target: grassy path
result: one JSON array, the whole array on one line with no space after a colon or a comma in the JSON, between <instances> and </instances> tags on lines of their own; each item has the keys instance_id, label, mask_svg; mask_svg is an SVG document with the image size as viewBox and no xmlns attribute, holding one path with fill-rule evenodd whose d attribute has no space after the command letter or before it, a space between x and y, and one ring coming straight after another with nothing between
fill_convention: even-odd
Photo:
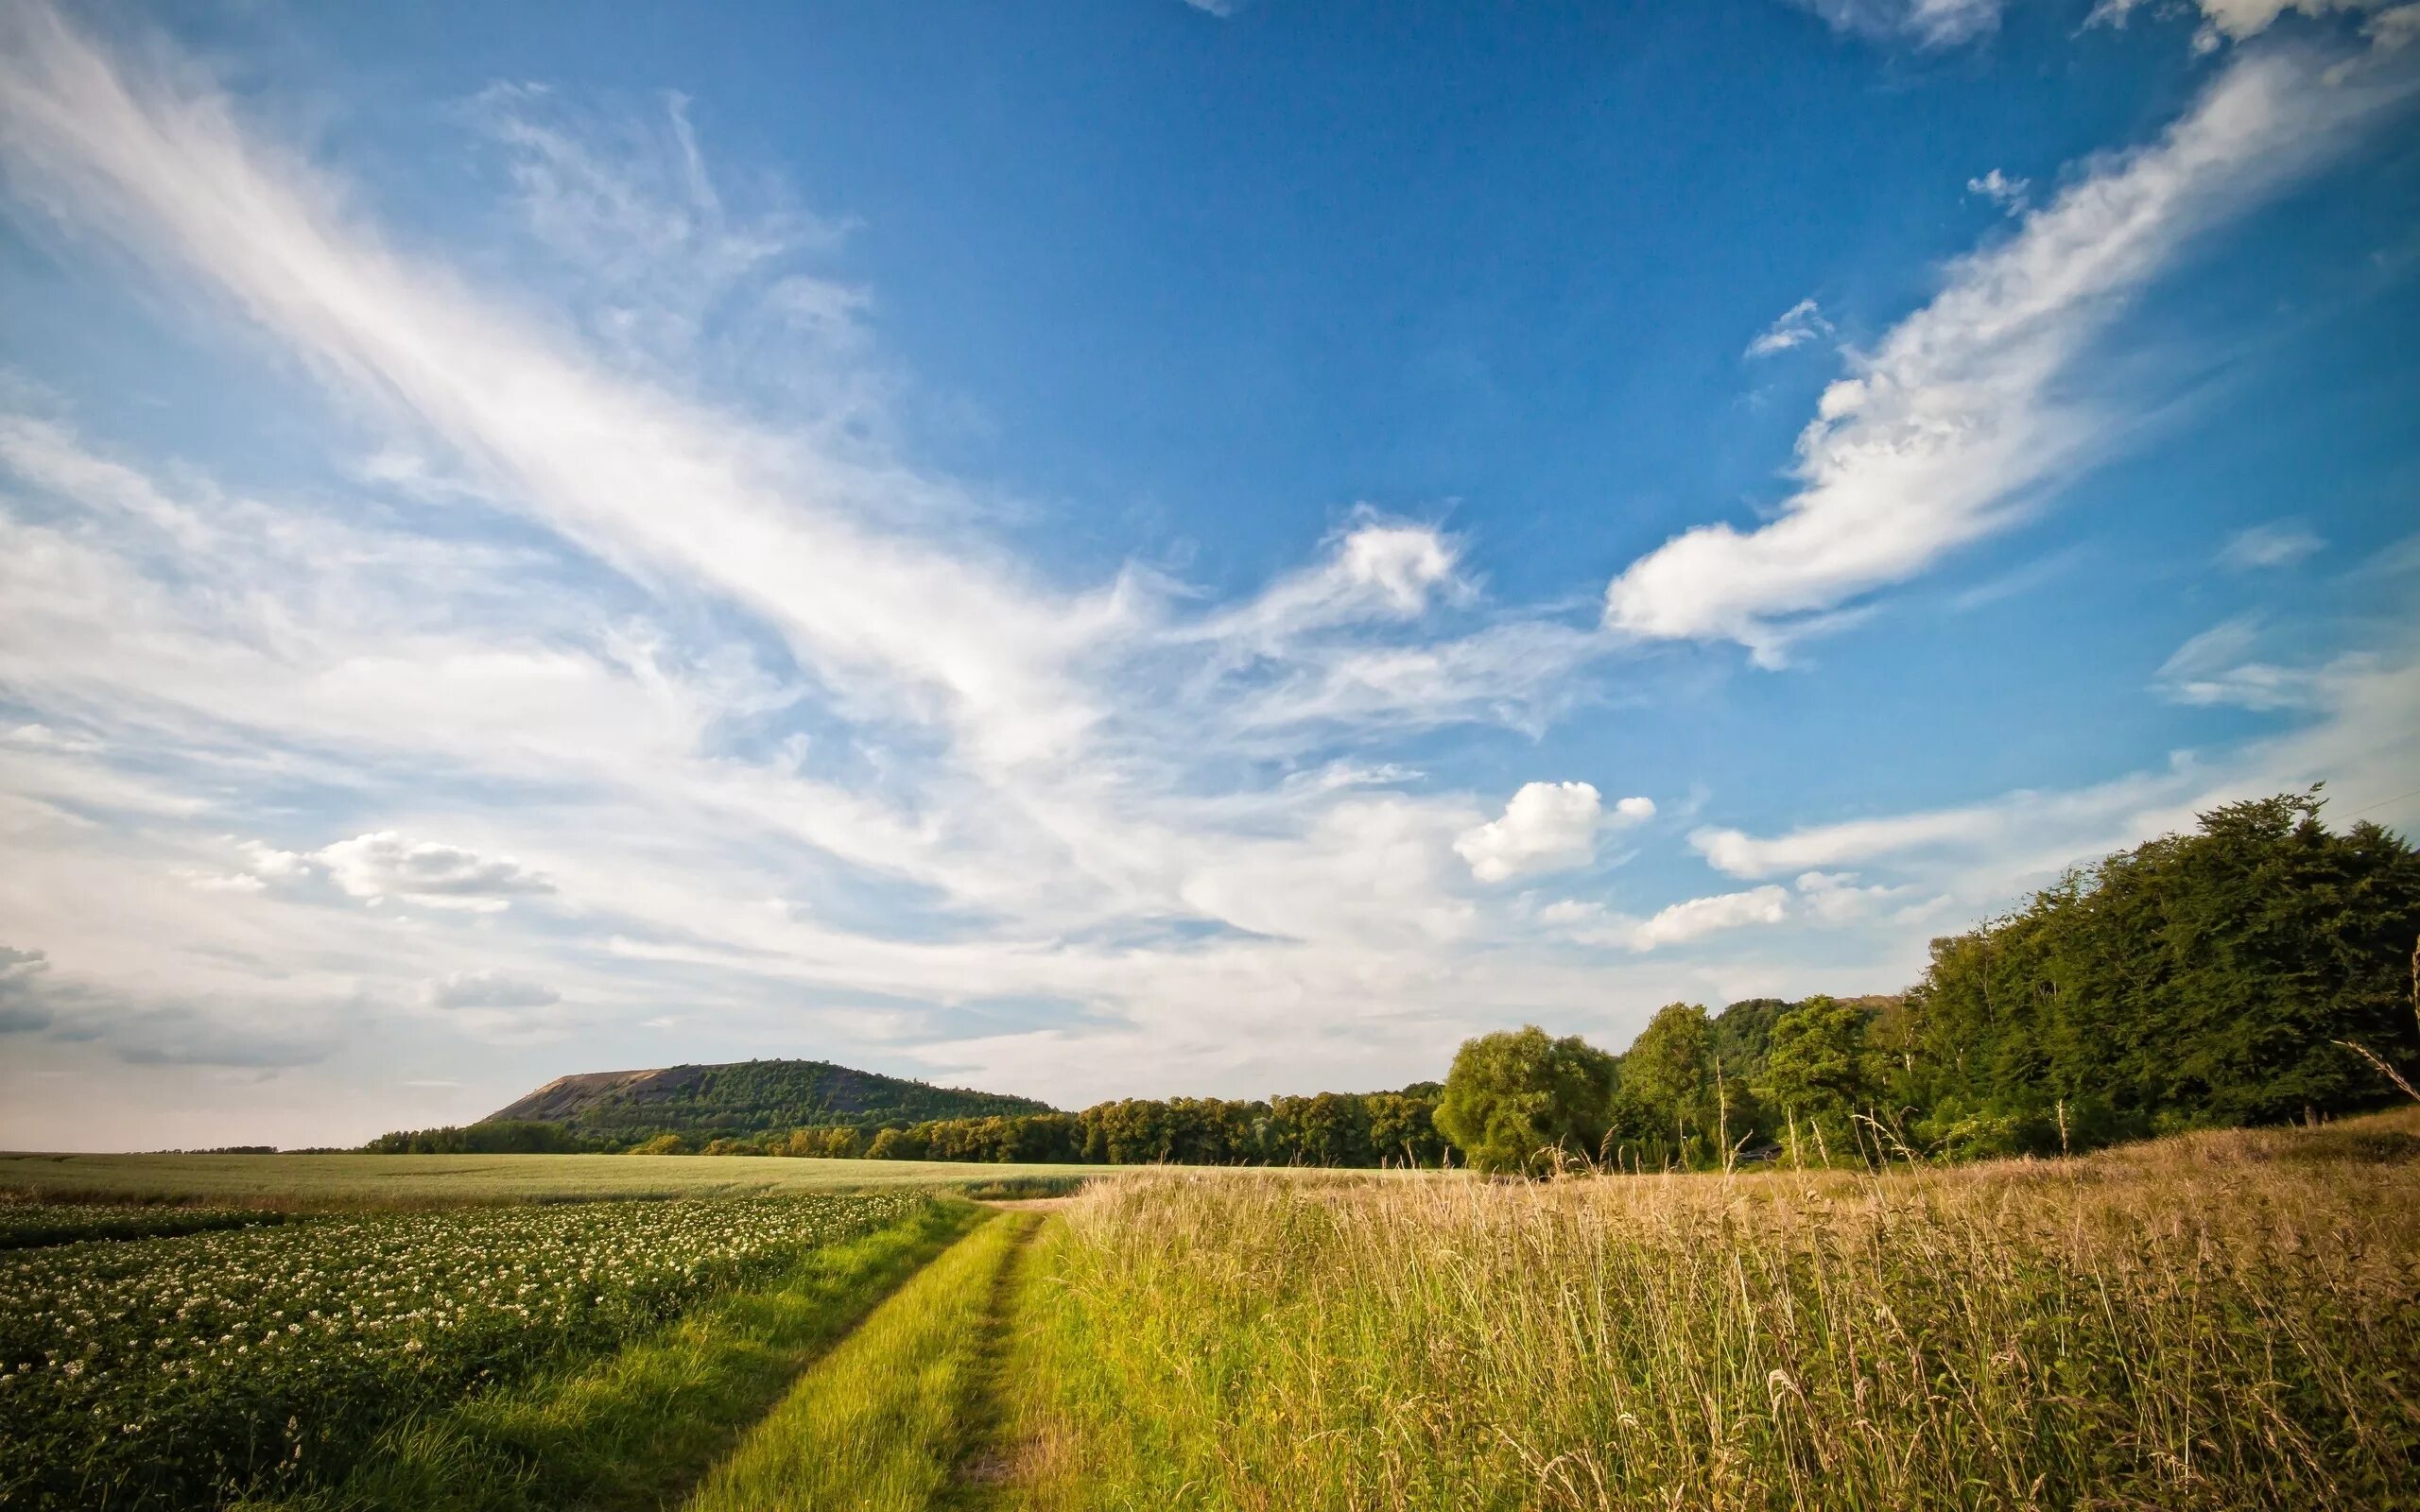
<instances>
[{"instance_id":1,"label":"grassy path","mask_svg":"<svg viewBox=\"0 0 2420 1512\"><path fill-rule=\"evenodd\" d=\"M655 1335L613 1352L391 1429L340 1484L290 1501L251 1504L259 1512L527 1512L577 1506L590 1512L632 1512L673 1504L777 1402L805 1369L895 1290L919 1283L937 1255L956 1255L970 1228L999 1227L973 1204L934 1203L905 1223L804 1254L792 1269L769 1285L714 1299Z\"/></svg>"},{"instance_id":2,"label":"grassy path","mask_svg":"<svg viewBox=\"0 0 2420 1512\"><path fill-rule=\"evenodd\" d=\"M997 1478L992 1441L999 1424L996 1389L1017 1260L1041 1220L1039 1214L1013 1211L994 1218L925 1269L796 1383L789 1396L717 1468L687 1503L689 1512L765 1512L769 1509L866 1508L905 1512L940 1505L981 1504Z\"/></svg>"}]
</instances>

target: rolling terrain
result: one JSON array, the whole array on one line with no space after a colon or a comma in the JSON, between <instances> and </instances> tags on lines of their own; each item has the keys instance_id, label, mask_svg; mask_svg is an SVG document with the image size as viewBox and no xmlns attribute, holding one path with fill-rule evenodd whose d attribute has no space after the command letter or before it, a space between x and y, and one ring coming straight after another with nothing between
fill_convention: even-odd
<instances>
[{"instance_id":1,"label":"rolling terrain","mask_svg":"<svg viewBox=\"0 0 2420 1512\"><path fill-rule=\"evenodd\" d=\"M1049 1105L1021 1096L939 1087L821 1061L778 1059L580 1074L561 1076L492 1114L483 1123L544 1123L559 1125L579 1138L628 1141L668 1132L695 1139L739 1136L803 1126L877 1127L935 1120L1041 1114L1053 1111Z\"/></svg>"}]
</instances>

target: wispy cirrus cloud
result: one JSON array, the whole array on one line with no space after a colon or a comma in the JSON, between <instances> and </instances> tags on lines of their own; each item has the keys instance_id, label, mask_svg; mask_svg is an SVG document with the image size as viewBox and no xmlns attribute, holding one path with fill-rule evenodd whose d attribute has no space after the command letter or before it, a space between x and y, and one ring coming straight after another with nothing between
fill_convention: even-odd
<instances>
[{"instance_id":1,"label":"wispy cirrus cloud","mask_svg":"<svg viewBox=\"0 0 2420 1512\"><path fill-rule=\"evenodd\" d=\"M2312 50L2240 54L2155 143L2108 159L2022 219L2011 238L1953 264L1942 293L1852 361L1852 372L1830 386L1797 443L1796 487L1771 522L1744 530L1724 522L1686 530L1625 568L1607 588L1605 624L1642 640L1734 640L1768 665L1783 661L1789 644L1864 593L1909 579L1957 550L2029 518L2048 486L2086 464L2108 444L2122 410L2070 396L2077 363L2118 312L2203 234L2331 158L2363 126L2402 109L2413 95L2414 71L2389 60Z\"/></svg>"},{"instance_id":2,"label":"wispy cirrus cloud","mask_svg":"<svg viewBox=\"0 0 2420 1512\"><path fill-rule=\"evenodd\" d=\"M1840 30L1887 42L1903 42L1924 48L1944 48L1972 42L1997 29L2005 0L1792 0Z\"/></svg>"},{"instance_id":3,"label":"wispy cirrus cloud","mask_svg":"<svg viewBox=\"0 0 2420 1512\"><path fill-rule=\"evenodd\" d=\"M577 262L573 331L422 254L399 251L347 187L248 124L208 77L161 46L120 47L43 6L9 11L0 98L9 187L65 233L132 255L173 297L241 318L300 360L339 412L369 432L371 508L258 498L112 455L56 416L0 420L0 459L20 507L0 513L0 676L47 729L97 728L110 748L74 761L37 817L46 874L138 877L147 944L26 889L0 896L83 972L179 960L199 979L241 985L302 932L319 940L310 991L341 981L370 1004L431 1003L427 962L480 953L597 1021L662 997L760 1015L799 989L898 1002L897 1022L999 994L1048 1000L1167 1035L1205 1005L1254 1004L1267 1032L1225 1059L1344 1030L1285 1012L1287 1001L1419 1005L1473 971L1456 953L1477 917L1452 841L1480 817L1461 793L1394 791L1418 774L1342 756L1377 734L1470 720L1534 727L1603 647L1593 629L1483 605L1454 539L1431 525L1357 511L1314 561L1232 605L1197 611L1190 590L1139 567L1095 584L1053 582L989 539L985 499L899 456L878 419L884 383L851 379L869 344L854 285L793 269L841 241L845 224L728 204L678 100L615 126L539 89L493 89L472 106L539 248ZM779 393L800 421L767 423L699 376L730 316L806 300L832 317L814 350L834 382ZM329 816L309 823L257 798L268 782L302 785ZM181 831L126 829L140 798L190 804Z\"/></svg>"},{"instance_id":4,"label":"wispy cirrus cloud","mask_svg":"<svg viewBox=\"0 0 2420 1512\"><path fill-rule=\"evenodd\" d=\"M1215 596L1148 562L1085 576L1011 548L999 500L910 454L871 291L842 273L850 223L719 183L683 101L617 107L516 84L462 107L527 244L453 259L382 226L373 195L265 129L172 47L26 4L0 18L0 157L15 209L146 275L147 299L235 320L307 376L282 403L326 421L325 473L281 490L148 453L67 405L10 395L0 437L0 937L43 955L19 1029L46 1056L266 1073L375 1044L377 1087L515 1074L475 1049L563 1035L651 1061L677 1026L684 1052L873 1048L891 1061L1070 1100L1131 1090L1266 1090L1364 1077L1374 1042L1411 1074L1512 1005L1597 1025L1637 1003L1720 990L1719 947L1883 916L1937 858L1925 845L1784 829L1706 849L1755 886L1606 881L1543 953L1520 878L1580 871L1611 831L1647 817L1615 761L1573 760L1516 794L1395 743L1456 724L1535 737L1617 681L1640 627L1610 635L1590 606L1497 602L1475 535L1361 507L1255 588ZM1785 639L1822 609L1772 609L1754 573L1720 623ZM2033 853L2023 816L1942 834L1937 854ZM2322 681L2307 710L2349 729L2349 667ZM1870 395L1834 418L1881 446L1889 400ZM1923 342L1905 328L1869 375L1918 373ZM1979 286L1962 330L2023 303ZM2041 841L2085 843L2110 827L2080 820ZM2222 164L2189 193L2236 194ZM789 343L753 366L735 342ZM1880 507L1846 534L1891 534Z\"/></svg>"},{"instance_id":5,"label":"wispy cirrus cloud","mask_svg":"<svg viewBox=\"0 0 2420 1512\"><path fill-rule=\"evenodd\" d=\"M1831 335L1834 327L1823 315L1817 301L1810 297L1793 305L1749 343L1742 355L1751 358L1771 356Z\"/></svg>"},{"instance_id":6,"label":"wispy cirrus cloud","mask_svg":"<svg viewBox=\"0 0 2420 1512\"><path fill-rule=\"evenodd\" d=\"M2246 572L2292 567L2325 549L2326 541L2297 521L2282 520L2242 529L2230 537L2218 555L2218 564L2233 572Z\"/></svg>"}]
</instances>

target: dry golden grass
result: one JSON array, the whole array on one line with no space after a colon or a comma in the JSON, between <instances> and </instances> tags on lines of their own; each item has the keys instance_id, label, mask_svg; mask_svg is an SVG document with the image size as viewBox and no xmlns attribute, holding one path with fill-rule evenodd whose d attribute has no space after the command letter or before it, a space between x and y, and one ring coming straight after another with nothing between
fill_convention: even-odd
<instances>
[{"instance_id":1,"label":"dry golden grass","mask_svg":"<svg viewBox=\"0 0 2420 1512\"><path fill-rule=\"evenodd\" d=\"M2319 1128L2188 1136L2075 1160L1894 1172L1605 1178L1536 1185L1278 1180L1248 1175L1141 1177L1090 1191L1055 1221L1033 1258L1015 1362L1026 1497L1046 1507L2380 1507L2420 1505L2420 1109Z\"/></svg>"}]
</instances>

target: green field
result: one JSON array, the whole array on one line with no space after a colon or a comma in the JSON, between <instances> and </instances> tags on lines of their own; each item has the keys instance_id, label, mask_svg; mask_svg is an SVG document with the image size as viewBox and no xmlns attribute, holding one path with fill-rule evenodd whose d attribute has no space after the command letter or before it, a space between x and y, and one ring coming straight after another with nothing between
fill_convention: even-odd
<instances>
[{"instance_id":1,"label":"green field","mask_svg":"<svg viewBox=\"0 0 2420 1512\"><path fill-rule=\"evenodd\" d=\"M1007 1211L899 1184L1023 1177L1034 1168L715 1158L87 1157L10 1161L57 1173L52 1190L91 1193L96 1170L131 1194L280 1202L285 1222L214 1231L93 1240L88 1203L0 1261L0 1504L47 1509L239 1505L260 1512L816 1507L1327 1508L2420 1507L2420 1108L2317 1126L2189 1134L2066 1160L1487 1181L1436 1176L1157 1168ZM127 1233L188 1209L128 1206ZM889 1191L839 1194L873 1170Z\"/></svg>"},{"instance_id":2,"label":"green field","mask_svg":"<svg viewBox=\"0 0 2420 1512\"><path fill-rule=\"evenodd\" d=\"M735 1157L594 1155L399 1156L376 1155L145 1155L0 1153L0 1193L18 1192L48 1199L86 1197L142 1202L230 1201L308 1207L695 1196L740 1196L923 1189L996 1182L1006 1178L1078 1178L1102 1176L1099 1166Z\"/></svg>"}]
</instances>

